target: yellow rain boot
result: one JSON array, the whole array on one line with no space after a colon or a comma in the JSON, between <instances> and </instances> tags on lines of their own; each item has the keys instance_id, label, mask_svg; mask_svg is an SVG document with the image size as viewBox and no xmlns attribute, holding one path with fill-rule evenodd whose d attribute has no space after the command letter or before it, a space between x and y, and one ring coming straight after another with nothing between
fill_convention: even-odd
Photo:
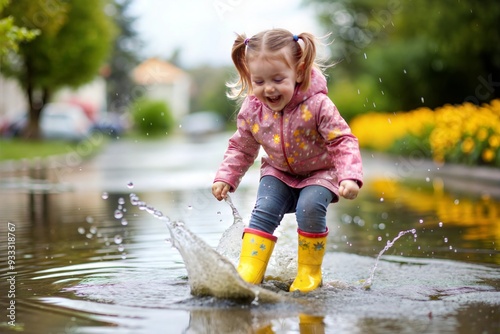
<instances>
[{"instance_id":1,"label":"yellow rain boot","mask_svg":"<svg viewBox=\"0 0 500 334\"><path fill-rule=\"evenodd\" d=\"M314 290L322 284L322 276L321 267L325 251L326 241L328 233L328 229L322 233L309 233L298 229L298 266L297 275L289 290L291 292L298 290L302 292L309 292Z\"/></svg>"},{"instance_id":2,"label":"yellow rain boot","mask_svg":"<svg viewBox=\"0 0 500 334\"><path fill-rule=\"evenodd\" d=\"M299 326L300 334L325 334L325 325L323 316L315 316L303 314L299 314Z\"/></svg>"},{"instance_id":3,"label":"yellow rain boot","mask_svg":"<svg viewBox=\"0 0 500 334\"><path fill-rule=\"evenodd\" d=\"M277 237L262 231L250 228L245 228L243 236L242 247L239 263L237 270L244 281L253 284L258 284L262 283L267 266L275 245Z\"/></svg>"}]
</instances>

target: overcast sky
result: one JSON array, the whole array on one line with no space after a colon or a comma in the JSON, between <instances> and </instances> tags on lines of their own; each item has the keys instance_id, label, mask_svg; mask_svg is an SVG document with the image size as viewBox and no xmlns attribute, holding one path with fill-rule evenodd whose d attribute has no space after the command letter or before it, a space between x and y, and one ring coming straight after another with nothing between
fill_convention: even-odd
<instances>
[{"instance_id":1,"label":"overcast sky","mask_svg":"<svg viewBox=\"0 0 500 334\"><path fill-rule=\"evenodd\" d=\"M203 64L219 65L231 64L230 51L236 33L245 33L250 36L262 30L272 28L285 28L296 34L306 31L319 36L324 35L324 31L318 27L313 10L301 6L301 0L168 0L136 0L131 7L131 14L137 18L135 28L146 45L140 54L146 57L156 56L167 59L177 47L181 49L181 66L186 67L191 67Z\"/></svg>"}]
</instances>

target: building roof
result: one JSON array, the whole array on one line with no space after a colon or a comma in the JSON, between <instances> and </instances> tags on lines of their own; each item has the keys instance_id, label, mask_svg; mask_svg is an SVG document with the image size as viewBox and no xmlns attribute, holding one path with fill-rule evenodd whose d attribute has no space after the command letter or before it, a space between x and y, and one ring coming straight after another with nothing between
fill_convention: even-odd
<instances>
[{"instance_id":1,"label":"building roof","mask_svg":"<svg viewBox=\"0 0 500 334\"><path fill-rule=\"evenodd\" d=\"M133 80L137 83L143 85L168 84L172 83L187 76L186 72L179 68L166 61L161 60L157 58L149 58L134 69L132 75Z\"/></svg>"}]
</instances>

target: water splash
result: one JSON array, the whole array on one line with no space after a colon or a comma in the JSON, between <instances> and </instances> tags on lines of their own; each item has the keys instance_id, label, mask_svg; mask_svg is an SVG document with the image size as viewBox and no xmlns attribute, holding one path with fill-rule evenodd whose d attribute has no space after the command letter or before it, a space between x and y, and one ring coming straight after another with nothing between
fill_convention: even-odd
<instances>
[{"instance_id":1,"label":"water splash","mask_svg":"<svg viewBox=\"0 0 500 334\"><path fill-rule=\"evenodd\" d=\"M220 254L195 234L190 231L182 222L172 221L158 210L141 201L136 194L131 194L131 204L149 208L145 211L165 223L170 233L172 245L178 250L182 257L188 274L188 281L192 294L196 296L211 296L217 298L239 300L249 302L275 303L287 301L287 297L255 285L250 284L242 280L232 262ZM228 239L224 237L238 233L243 224L241 217L228 197L227 202L233 210L234 220L233 224L224 234L223 239ZM230 253L234 252L232 247L218 245Z\"/></svg>"},{"instance_id":2,"label":"water splash","mask_svg":"<svg viewBox=\"0 0 500 334\"><path fill-rule=\"evenodd\" d=\"M412 229L410 230L400 231L398 235L391 241L388 241L386 246L380 251L376 259L375 264L368 279L366 279L363 285L363 288L368 289L370 289L371 285L372 285L375 274L375 272L378 266L378 263L381 257L386 251L392 247L397 240L406 234L411 233L416 237L416 229Z\"/></svg>"},{"instance_id":3,"label":"water splash","mask_svg":"<svg viewBox=\"0 0 500 334\"><path fill-rule=\"evenodd\" d=\"M235 262L239 257L240 252L241 248L241 240L245 226L242 218L238 211L234 205L229 195L225 200L227 204L231 207L234 219L233 223L223 234L215 250L220 254L228 258L230 261Z\"/></svg>"}]
</instances>

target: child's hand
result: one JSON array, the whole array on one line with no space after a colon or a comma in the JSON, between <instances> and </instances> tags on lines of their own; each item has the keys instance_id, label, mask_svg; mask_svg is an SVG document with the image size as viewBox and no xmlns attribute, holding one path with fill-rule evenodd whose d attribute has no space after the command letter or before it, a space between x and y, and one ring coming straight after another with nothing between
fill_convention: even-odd
<instances>
[{"instance_id":1,"label":"child's hand","mask_svg":"<svg viewBox=\"0 0 500 334\"><path fill-rule=\"evenodd\" d=\"M347 199L355 199L357 196L359 191L359 187L357 183L355 181L351 180L344 180L340 182L339 191L339 195Z\"/></svg>"},{"instance_id":2,"label":"child's hand","mask_svg":"<svg viewBox=\"0 0 500 334\"><path fill-rule=\"evenodd\" d=\"M218 181L213 183L212 188L212 193L217 200L221 201L221 200L226 198L228 193L230 189L230 185L224 182Z\"/></svg>"}]
</instances>

